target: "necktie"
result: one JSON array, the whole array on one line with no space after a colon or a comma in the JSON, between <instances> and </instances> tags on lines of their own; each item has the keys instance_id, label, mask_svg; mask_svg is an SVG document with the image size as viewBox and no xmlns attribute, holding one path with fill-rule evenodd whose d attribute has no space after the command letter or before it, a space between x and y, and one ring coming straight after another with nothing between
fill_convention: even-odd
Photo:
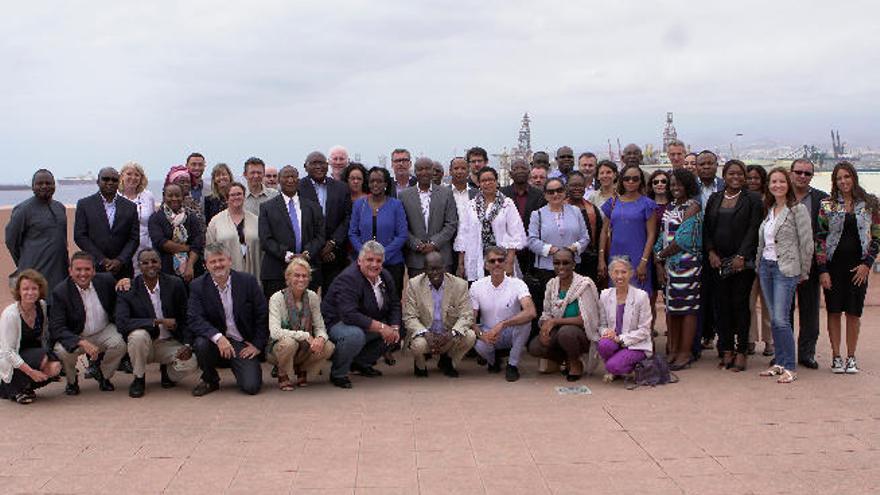
<instances>
[{"instance_id":1,"label":"necktie","mask_svg":"<svg viewBox=\"0 0 880 495\"><path fill-rule=\"evenodd\" d=\"M289 215L292 228L294 233L295 241L295 253L302 253L302 247L301 228L297 217L296 210L293 199L291 199L288 204Z\"/></svg>"}]
</instances>

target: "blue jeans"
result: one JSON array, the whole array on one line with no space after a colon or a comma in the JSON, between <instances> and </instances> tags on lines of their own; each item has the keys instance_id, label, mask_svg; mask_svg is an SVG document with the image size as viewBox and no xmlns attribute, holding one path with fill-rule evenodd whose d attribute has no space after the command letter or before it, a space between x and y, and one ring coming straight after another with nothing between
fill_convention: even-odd
<instances>
[{"instance_id":1,"label":"blue jeans","mask_svg":"<svg viewBox=\"0 0 880 495\"><path fill-rule=\"evenodd\" d=\"M767 303L771 318L771 325L775 349L775 363L790 371L796 370L795 343L792 325L789 318L794 296L800 277L796 276L788 277L780 272L777 262L768 260L762 257L759 267L759 276L761 287Z\"/></svg>"},{"instance_id":2,"label":"blue jeans","mask_svg":"<svg viewBox=\"0 0 880 495\"><path fill-rule=\"evenodd\" d=\"M363 367L373 366L381 356L384 342L380 334L366 331L362 328L338 322L331 327L328 332L330 341L334 343L335 349L332 359L330 378L342 378L347 376L353 363Z\"/></svg>"}]
</instances>

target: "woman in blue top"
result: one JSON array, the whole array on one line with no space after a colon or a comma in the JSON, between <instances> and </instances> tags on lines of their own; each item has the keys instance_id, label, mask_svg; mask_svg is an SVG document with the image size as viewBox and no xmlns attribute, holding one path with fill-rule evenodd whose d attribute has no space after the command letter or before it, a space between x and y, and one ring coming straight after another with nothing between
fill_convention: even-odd
<instances>
[{"instance_id":1,"label":"woman in blue top","mask_svg":"<svg viewBox=\"0 0 880 495\"><path fill-rule=\"evenodd\" d=\"M399 298L402 291L405 264L402 249L408 237L408 225L403 205L398 199L387 196L388 186L391 182L390 175L386 169L374 167L368 173L369 196L356 200L353 205L349 229L349 237L356 255L366 241L375 240L385 248L385 259L384 266L392 275Z\"/></svg>"},{"instance_id":2,"label":"woman in blue top","mask_svg":"<svg viewBox=\"0 0 880 495\"><path fill-rule=\"evenodd\" d=\"M650 261L657 234L657 224L654 217L657 203L645 196L645 177L641 169L635 165L626 165L621 172L618 187L618 195L606 201L601 207L602 214L610 220L603 225L600 242L598 271L601 278L607 276L606 259L623 256L627 258L636 270L630 283L650 294L652 290L651 273L653 267Z\"/></svg>"}]
</instances>

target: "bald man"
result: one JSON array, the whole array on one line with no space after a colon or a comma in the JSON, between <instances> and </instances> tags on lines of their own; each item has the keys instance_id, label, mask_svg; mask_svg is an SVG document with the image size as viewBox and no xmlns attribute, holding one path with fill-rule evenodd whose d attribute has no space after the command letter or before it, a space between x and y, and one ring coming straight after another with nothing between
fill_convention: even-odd
<instances>
[{"instance_id":1,"label":"bald man","mask_svg":"<svg viewBox=\"0 0 880 495\"><path fill-rule=\"evenodd\" d=\"M328 152L328 157L331 171L331 175L334 180L340 181L342 173L349 164L350 163L348 151L340 145L337 145L330 148Z\"/></svg>"}]
</instances>

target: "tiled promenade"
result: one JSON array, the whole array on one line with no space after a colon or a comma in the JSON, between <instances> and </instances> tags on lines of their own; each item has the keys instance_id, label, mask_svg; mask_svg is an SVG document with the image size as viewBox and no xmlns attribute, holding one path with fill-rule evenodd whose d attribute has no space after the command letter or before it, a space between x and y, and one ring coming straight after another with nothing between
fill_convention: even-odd
<instances>
[{"instance_id":1,"label":"tiled promenade","mask_svg":"<svg viewBox=\"0 0 880 495\"><path fill-rule=\"evenodd\" d=\"M149 369L147 397L137 400L127 398L128 374L115 377L116 393L99 393L94 381L86 380L80 397L66 398L59 383L41 392L37 403L24 407L8 402L0 403L0 493L250 493L345 494L558 493L743 494L747 493L842 494L880 493L880 306L867 309L858 357L864 372L856 376L832 376L824 320L818 357L822 370L801 370L799 381L787 387L756 376L768 358L754 356L745 374L716 370L712 352L692 369L680 373L681 383L655 389L625 390L620 383L603 384L599 376L580 381L592 389L593 395L559 396L553 387L568 384L558 375L537 375L535 360L528 359L521 382L510 384L467 360L457 381L433 371L428 379L413 379L408 358L378 379L355 378L353 391L338 390L325 382L284 394L270 382L257 397L244 396L232 388L231 375L225 372L223 390L198 400L190 396L191 382L172 390L159 389L157 369ZM874 274L869 298L876 303L880 279Z\"/></svg>"}]
</instances>

